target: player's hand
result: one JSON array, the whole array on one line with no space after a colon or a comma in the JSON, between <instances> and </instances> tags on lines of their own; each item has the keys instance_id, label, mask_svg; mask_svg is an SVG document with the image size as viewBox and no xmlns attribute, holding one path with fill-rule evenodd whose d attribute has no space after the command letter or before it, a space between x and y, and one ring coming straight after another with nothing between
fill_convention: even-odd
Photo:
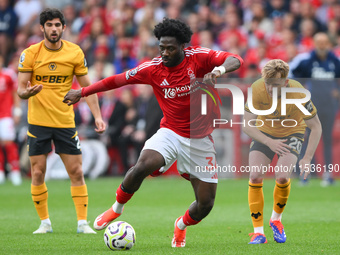
<instances>
[{"instance_id":1,"label":"player's hand","mask_svg":"<svg viewBox=\"0 0 340 255\"><path fill-rule=\"evenodd\" d=\"M302 174L305 181L307 177L310 173L311 167L311 161L304 158L299 161L300 175L301 176L302 176Z\"/></svg>"},{"instance_id":2,"label":"player's hand","mask_svg":"<svg viewBox=\"0 0 340 255\"><path fill-rule=\"evenodd\" d=\"M284 142L288 141L286 140L288 139L270 139L270 140L267 145L272 151L280 156L286 155L286 154L290 153L290 146Z\"/></svg>"},{"instance_id":3,"label":"player's hand","mask_svg":"<svg viewBox=\"0 0 340 255\"><path fill-rule=\"evenodd\" d=\"M81 89L77 90L75 90L71 89L65 96L63 102L70 106L71 105L72 105L78 102L81 98Z\"/></svg>"},{"instance_id":4,"label":"player's hand","mask_svg":"<svg viewBox=\"0 0 340 255\"><path fill-rule=\"evenodd\" d=\"M31 82L29 81L28 80L26 88L26 92L27 98L28 98L37 94L42 90L43 86L43 85L40 84L38 85L31 86Z\"/></svg>"},{"instance_id":5,"label":"player's hand","mask_svg":"<svg viewBox=\"0 0 340 255\"><path fill-rule=\"evenodd\" d=\"M203 79L203 83L210 85L215 85L216 83L216 78L218 78L220 76L220 72L219 71L215 71L213 72L212 72L205 74ZM217 74L218 72L219 74Z\"/></svg>"},{"instance_id":6,"label":"player's hand","mask_svg":"<svg viewBox=\"0 0 340 255\"><path fill-rule=\"evenodd\" d=\"M106 129L106 125L104 121L100 118L96 118L98 119L95 119L95 124L96 126L95 131L100 134L104 132Z\"/></svg>"}]
</instances>

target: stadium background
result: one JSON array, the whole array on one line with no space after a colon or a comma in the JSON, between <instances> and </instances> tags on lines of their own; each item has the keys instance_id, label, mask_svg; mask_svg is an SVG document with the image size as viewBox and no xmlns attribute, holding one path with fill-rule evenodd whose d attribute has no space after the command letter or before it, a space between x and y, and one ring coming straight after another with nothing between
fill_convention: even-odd
<instances>
[{"instance_id":1,"label":"stadium background","mask_svg":"<svg viewBox=\"0 0 340 255\"><path fill-rule=\"evenodd\" d=\"M23 49L42 40L43 36L39 28L38 14L44 7L56 7L62 10L65 16L67 27L62 39L77 43L84 50L89 68L89 74L92 82L129 69L158 55L157 41L152 34L153 27L165 17L180 19L188 23L194 32L190 45L199 45L216 50L222 50L238 54L245 59L245 64L241 69L223 77L230 79L235 79L244 91L260 74L261 67L270 59L279 58L289 63L298 53L308 52L313 49L313 36L316 32L325 31L331 39L335 55L340 56L339 26L340 22L340 2L333 0L290 0L252 1L248 0L232 1L216 0L206 1L190 0L186 1L174 0L157 1L153 0L83 0L62 0L58 1L46 0L21 0L17 1L1 0L0 15L17 15L18 23L5 25L5 21L1 22L1 54L5 56L7 67L17 73L18 58ZM150 90L145 86L129 86L115 91L99 94L103 116L108 123L118 101L124 105L125 111L119 117L124 122L118 124L112 121L106 134L99 137L93 132L93 119L84 100L75 106L77 128L81 137L84 156L84 173L91 178L96 178L100 175L123 175L129 166L134 163L143 143L159 126L154 118L152 124L147 125L153 112L147 111L140 113L140 105L150 106ZM219 164L240 166L247 164L248 149L250 141L248 137L242 133L239 126L226 130L219 130L215 133ZM20 149L21 168L24 175L29 177L29 163L25 147L27 122L24 114L21 124L17 128L17 139ZM57 156L52 154L49 158L47 178L68 178L61 162ZM339 154L340 150L340 116L338 113L333 136L334 164L340 164ZM231 106L230 93L223 91L222 95L223 107L227 116ZM321 142L316 154L317 163L323 164L322 144ZM225 177L246 177L246 174L228 172L221 175ZM27 101L22 101L23 113L27 108ZM175 167L167 174L176 174ZM74 88L78 87L75 80Z\"/></svg>"}]
</instances>

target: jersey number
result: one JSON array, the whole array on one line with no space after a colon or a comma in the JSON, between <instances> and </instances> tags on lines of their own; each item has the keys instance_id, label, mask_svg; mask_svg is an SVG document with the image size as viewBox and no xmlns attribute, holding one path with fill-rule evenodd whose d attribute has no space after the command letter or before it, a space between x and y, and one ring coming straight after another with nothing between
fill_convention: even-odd
<instances>
[{"instance_id":1,"label":"jersey number","mask_svg":"<svg viewBox=\"0 0 340 255\"><path fill-rule=\"evenodd\" d=\"M77 143L77 149L81 149L79 137L77 136L75 136L75 140Z\"/></svg>"},{"instance_id":2,"label":"jersey number","mask_svg":"<svg viewBox=\"0 0 340 255\"><path fill-rule=\"evenodd\" d=\"M300 154L302 147L302 141L295 137L291 137L290 140L289 146L293 149L297 151L298 153L299 154Z\"/></svg>"}]
</instances>

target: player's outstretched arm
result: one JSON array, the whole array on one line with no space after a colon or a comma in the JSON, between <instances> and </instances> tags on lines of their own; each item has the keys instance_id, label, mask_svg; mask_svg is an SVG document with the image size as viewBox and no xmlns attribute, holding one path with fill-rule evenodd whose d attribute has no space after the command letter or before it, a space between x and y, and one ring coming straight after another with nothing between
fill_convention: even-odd
<instances>
[{"instance_id":1,"label":"player's outstretched arm","mask_svg":"<svg viewBox=\"0 0 340 255\"><path fill-rule=\"evenodd\" d=\"M70 106L71 105L72 105L78 102L81 98L81 89L76 90L72 89L64 96L64 98L63 102Z\"/></svg>"},{"instance_id":2,"label":"player's outstretched arm","mask_svg":"<svg viewBox=\"0 0 340 255\"><path fill-rule=\"evenodd\" d=\"M273 139L265 135L256 127L255 128L255 123L252 123L252 121L257 119L257 115L254 114L246 111L245 110L244 119L243 131L253 139L267 146L275 153L281 156L286 155L284 154L290 153L290 146L284 143L288 140L286 139ZM250 126L249 124L250 121Z\"/></svg>"},{"instance_id":3,"label":"player's outstretched arm","mask_svg":"<svg viewBox=\"0 0 340 255\"><path fill-rule=\"evenodd\" d=\"M234 71L240 68L241 64L240 60L232 56L229 56L222 65L218 67L216 67L209 73L205 74L204 79L203 77L203 82L207 84L214 85L216 82L216 78L218 78L222 75L226 73Z\"/></svg>"},{"instance_id":4,"label":"player's outstretched arm","mask_svg":"<svg viewBox=\"0 0 340 255\"><path fill-rule=\"evenodd\" d=\"M97 94L93 94L85 98L86 101L94 117L95 121L96 129L94 130L98 133L102 133L105 131L106 127L106 125L102 118L102 117L99 105ZM90 85L91 85L90 79L89 79L88 75L84 75L82 76L77 76L78 83L82 86L80 87L86 87Z\"/></svg>"},{"instance_id":5,"label":"player's outstretched arm","mask_svg":"<svg viewBox=\"0 0 340 255\"><path fill-rule=\"evenodd\" d=\"M31 86L31 82L32 73L30 72L19 72L18 79L18 87L17 92L18 96L22 99L27 99L37 94L42 90L43 86L42 84Z\"/></svg>"},{"instance_id":6,"label":"player's outstretched arm","mask_svg":"<svg viewBox=\"0 0 340 255\"><path fill-rule=\"evenodd\" d=\"M308 145L304 156L299 162L300 169L301 171L300 173L301 177L304 173L304 179L306 179L310 172L310 164L320 140L322 132L322 129L320 121L317 114L314 117L308 120L305 120L307 127L311 129L311 132L308 141Z\"/></svg>"}]
</instances>

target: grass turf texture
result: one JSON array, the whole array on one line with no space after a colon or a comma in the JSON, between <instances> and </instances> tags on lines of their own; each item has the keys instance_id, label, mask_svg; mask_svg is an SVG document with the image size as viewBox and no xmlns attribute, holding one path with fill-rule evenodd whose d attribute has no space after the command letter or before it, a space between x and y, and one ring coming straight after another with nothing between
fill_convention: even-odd
<instances>
[{"instance_id":1,"label":"grass turf texture","mask_svg":"<svg viewBox=\"0 0 340 255\"><path fill-rule=\"evenodd\" d=\"M136 231L137 241L135 247L127 253L136 254L268 254L340 254L339 230L340 222L340 208L339 203L340 185L321 189L318 180L312 180L308 187L299 187L297 180L293 180L291 194L283 216L283 222L287 236L287 242L283 244L278 244L273 241L272 232L268 224L272 209L274 180L265 180L264 184L265 206L264 210L265 232L269 244L255 245L248 245L250 238L247 234L253 231L247 201L248 180L244 179L240 180L220 180L218 188L215 206L209 216L199 224L188 228L187 233L187 244L185 248L171 248L171 241L173 233L173 225L176 218L184 213L194 199L193 191L189 182L179 178L167 178L159 177L146 179L141 188L127 205L123 214L119 219L130 223ZM47 185L49 193L49 211L54 233L34 236L32 232L38 228L40 222L33 205L30 194L30 180L25 180L22 186L14 187L9 181L0 186L0 254L104 254L118 251L110 251L105 245L103 239L104 230L95 235L76 234L76 215L70 193L69 181L48 181ZM88 217L91 226L95 217L108 208L114 201L116 189L122 180L121 178L103 178L95 180L87 180L89 196L89 208Z\"/></svg>"}]
</instances>

